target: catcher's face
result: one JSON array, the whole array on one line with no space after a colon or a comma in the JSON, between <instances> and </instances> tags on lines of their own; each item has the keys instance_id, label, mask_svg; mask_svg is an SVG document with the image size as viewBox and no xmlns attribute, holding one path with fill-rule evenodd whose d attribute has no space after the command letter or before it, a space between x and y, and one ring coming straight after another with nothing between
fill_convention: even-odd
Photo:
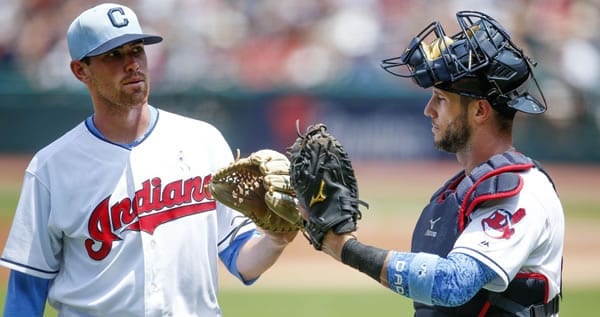
<instances>
[{"instance_id":1,"label":"catcher's face","mask_svg":"<svg viewBox=\"0 0 600 317\"><path fill-rule=\"evenodd\" d=\"M97 56L89 57L89 63L79 62L83 76L76 76L86 84L95 100L101 102L119 107L127 107L143 105L147 102L149 91L149 79L147 73L147 59L143 43L141 42L134 42L116 48L104 54Z\"/></svg>"},{"instance_id":2,"label":"catcher's face","mask_svg":"<svg viewBox=\"0 0 600 317\"><path fill-rule=\"evenodd\" d=\"M424 110L424 115L432 119L432 131L434 138L434 143L437 148L452 153L457 153L467 148L471 134L471 128L469 124L467 106L461 103L460 95L444 91L437 88L433 88L431 97Z\"/></svg>"}]
</instances>

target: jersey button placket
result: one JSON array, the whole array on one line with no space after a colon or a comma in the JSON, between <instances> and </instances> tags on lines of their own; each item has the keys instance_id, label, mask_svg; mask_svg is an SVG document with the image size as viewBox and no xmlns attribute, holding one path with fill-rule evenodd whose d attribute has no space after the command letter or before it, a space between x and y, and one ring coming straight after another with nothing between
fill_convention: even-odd
<instances>
[{"instance_id":1,"label":"jersey button placket","mask_svg":"<svg viewBox=\"0 0 600 317\"><path fill-rule=\"evenodd\" d=\"M164 299L160 287L160 279L159 281L160 272L156 262L157 252L158 247L157 242L153 236L144 233L142 237L144 241L144 252L146 277L147 297L146 304L150 312L161 312L164 308Z\"/></svg>"}]
</instances>

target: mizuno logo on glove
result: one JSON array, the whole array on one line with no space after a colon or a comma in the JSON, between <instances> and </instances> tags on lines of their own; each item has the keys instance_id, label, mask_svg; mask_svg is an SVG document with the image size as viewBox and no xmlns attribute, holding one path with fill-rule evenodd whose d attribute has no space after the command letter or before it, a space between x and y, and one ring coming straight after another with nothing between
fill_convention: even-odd
<instances>
[{"instance_id":1,"label":"mizuno logo on glove","mask_svg":"<svg viewBox=\"0 0 600 317\"><path fill-rule=\"evenodd\" d=\"M324 180L321 180L319 191L316 196L312 196L311 200L309 204L309 207L311 207L316 203L325 201L326 197L323 192L324 190L325 184Z\"/></svg>"}]
</instances>

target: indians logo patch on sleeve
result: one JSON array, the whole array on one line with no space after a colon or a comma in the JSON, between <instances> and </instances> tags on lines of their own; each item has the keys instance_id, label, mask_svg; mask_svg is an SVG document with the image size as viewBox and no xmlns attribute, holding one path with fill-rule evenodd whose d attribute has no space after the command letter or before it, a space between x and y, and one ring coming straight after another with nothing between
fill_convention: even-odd
<instances>
[{"instance_id":1,"label":"indians logo patch on sleeve","mask_svg":"<svg viewBox=\"0 0 600 317\"><path fill-rule=\"evenodd\" d=\"M504 209L499 209L493 212L490 216L486 218L481 221L484 232L489 236L498 239L509 239L514 234L515 230L513 226L520 221L525 217L526 213L524 208L520 208L515 212L511 214L510 212Z\"/></svg>"}]
</instances>

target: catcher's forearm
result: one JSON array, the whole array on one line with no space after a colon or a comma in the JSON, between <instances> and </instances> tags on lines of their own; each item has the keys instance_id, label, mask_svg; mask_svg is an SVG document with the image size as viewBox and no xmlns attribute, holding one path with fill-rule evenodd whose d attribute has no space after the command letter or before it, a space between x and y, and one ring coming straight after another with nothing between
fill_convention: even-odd
<instances>
[{"instance_id":1,"label":"catcher's forearm","mask_svg":"<svg viewBox=\"0 0 600 317\"><path fill-rule=\"evenodd\" d=\"M371 277L381 284L400 294L411 298L417 301L428 304L432 304L432 292L433 281L435 274L435 268L439 257L433 255L422 253L414 254L416 253L399 252L384 250L376 247L365 245L355 239L351 239L344 242L341 252L341 261L345 264L355 268ZM387 271L391 270L391 275L387 276L390 272ZM429 268L432 272L427 272Z\"/></svg>"},{"instance_id":2,"label":"catcher's forearm","mask_svg":"<svg viewBox=\"0 0 600 317\"><path fill-rule=\"evenodd\" d=\"M341 250L341 261L346 264L370 276L382 284L397 293L403 295L416 301L430 305L457 306L464 304L474 296L483 286L498 276L495 272L471 257L459 253L451 254L446 258L441 258L435 254L388 251L362 244L355 239L351 239L346 241Z\"/></svg>"}]
</instances>

